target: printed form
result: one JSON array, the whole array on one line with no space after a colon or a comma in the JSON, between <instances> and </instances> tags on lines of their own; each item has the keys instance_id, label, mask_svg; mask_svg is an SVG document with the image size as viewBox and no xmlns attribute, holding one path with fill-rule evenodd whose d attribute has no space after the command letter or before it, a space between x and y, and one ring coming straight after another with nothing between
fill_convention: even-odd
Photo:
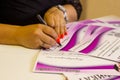
<instances>
[{"instance_id":1,"label":"printed form","mask_svg":"<svg viewBox=\"0 0 120 80\"><path fill-rule=\"evenodd\" d=\"M41 51L36 61L36 66L35 64L34 71L37 72L41 72L60 73L60 72L65 74L69 79L70 80L92 80L94 79L91 78L96 77L94 80L99 80L104 79L102 80L109 79L120 79L119 75L120 75L119 71L120 63L119 65L120 59L120 22L119 20L115 21L111 21L93 20L84 20L86 21L76 22L75 22L67 24L68 34L70 34L64 37L61 41L62 46L58 47L60 45L58 45L54 47L49 50L45 51ZM70 75L69 72L72 72ZM112 76L112 75L116 75L117 76ZM97 69L97 71L94 70ZM93 73L95 74L90 74ZM83 74L84 76L81 75ZM42 69L41 67L42 65Z\"/></svg>"}]
</instances>

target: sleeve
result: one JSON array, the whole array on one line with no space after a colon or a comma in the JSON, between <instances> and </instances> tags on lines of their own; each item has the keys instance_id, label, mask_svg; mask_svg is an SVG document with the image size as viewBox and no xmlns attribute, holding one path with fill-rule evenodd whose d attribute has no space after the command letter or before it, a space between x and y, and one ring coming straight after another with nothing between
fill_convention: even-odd
<instances>
[{"instance_id":1,"label":"sleeve","mask_svg":"<svg viewBox=\"0 0 120 80\"><path fill-rule=\"evenodd\" d=\"M76 9L77 15L78 20L79 19L82 11L82 6L80 2L80 0L64 0L64 4L67 4L65 3L69 4L74 5L72 6Z\"/></svg>"}]
</instances>

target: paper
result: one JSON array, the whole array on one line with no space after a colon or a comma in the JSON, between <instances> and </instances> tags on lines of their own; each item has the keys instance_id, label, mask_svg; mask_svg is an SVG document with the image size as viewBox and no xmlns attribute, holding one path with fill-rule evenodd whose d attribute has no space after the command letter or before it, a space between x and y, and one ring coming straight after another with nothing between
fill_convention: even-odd
<instances>
[{"instance_id":1,"label":"paper","mask_svg":"<svg viewBox=\"0 0 120 80\"><path fill-rule=\"evenodd\" d=\"M115 80L118 79L118 77L112 75L101 75L101 74L70 74L69 73L64 75L67 77L68 80ZM120 78L120 77L119 78Z\"/></svg>"},{"instance_id":2,"label":"paper","mask_svg":"<svg viewBox=\"0 0 120 80\"><path fill-rule=\"evenodd\" d=\"M94 73L114 75L120 75L120 72L116 70L116 68L117 67L117 70L118 68L116 65L115 67L115 63L117 66L118 63L111 61L106 60L94 57L81 54L76 52L77 53L73 52L59 51L60 52L56 51L41 51L41 52L38 57L36 63L36 65L34 69L35 72L41 72L56 73Z\"/></svg>"},{"instance_id":3,"label":"paper","mask_svg":"<svg viewBox=\"0 0 120 80\"><path fill-rule=\"evenodd\" d=\"M97 75L100 74L113 75L120 75L118 65L119 67L118 63L120 62L120 25L120 21L109 21L91 20L87 20L80 22L76 22L67 24L68 34L70 34L64 37L61 41L62 46L60 47L55 46L49 50L54 50L55 52L51 51L47 55L49 54L49 56L47 56L41 53L41 55L44 55L44 57L42 56L38 57L36 63L38 62L47 64L47 66L48 69L48 64L50 68L47 70L45 70L45 72L55 73L74 72L73 68L80 68L76 70L77 73L93 73ZM74 58L70 56L71 52L78 54L84 54L83 56L79 55L79 59L78 56L74 56ZM65 53L64 55L55 54L58 53L62 51L67 51L67 57ZM41 70L36 70L37 66L37 63L34 68L35 73L36 72L44 72L44 70L44 68L43 71ZM100 66L104 67L107 66L107 70L102 68L101 70L98 69L97 68L99 66L100 69ZM77 64L79 63L89 63L86 61L90 61L89 64ZM116 66L113 65L117 63L117 68L116 70L114 69ZM42 64L39 64L43 67L45 67L46 65ZM82 72L81 67L83 68L84 66L84 70ZM91 65L93 68L93 70L90 69ZM64 68L65 68L66 66L66 70L62 70ZM96 68L98 70L99 71L95 71ZM42 53L48 53L46 52L42 51L44 52ZM116 78L115 76L111 78ZM69 70L69 68L71 69L73 70ZM55 70L56 65L57 67ZM60 67L61 69L57 68ZM108 68L108 65L110 67ZM92 62L93 60L93 64ZM96 67L94 66L98 66ZM76 76L75 74L74 76ZM80 78L79 80L81 80ZM89 60L86 60L87 59ZM83 62L82 61L83 59ZM100 60L102 61L99 61ZM68 62L70 63L67 63ZM88 68L85 68L86 67ZM57 70L59 71L56 71ZM86 70L88 71L85 71Z\"/></svg>"}]
</instances>

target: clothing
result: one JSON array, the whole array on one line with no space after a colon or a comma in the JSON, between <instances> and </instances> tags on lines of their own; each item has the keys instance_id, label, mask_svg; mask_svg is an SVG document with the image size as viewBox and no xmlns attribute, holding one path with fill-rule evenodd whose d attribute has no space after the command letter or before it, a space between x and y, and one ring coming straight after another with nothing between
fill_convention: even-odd
<instances>
[{"instance_id":1,"label":"clothing","mask_svg":"<svg viewBox=\"0 0 120 80\"><path fill-rule=\"evenodd\" d=\"M66 4L72 4L75 8L77 12L78 16L78 19L80 14L81 14L81 8L82 10L79 0L43 0L45 1L41 0L1 0L0 3L0 23L10 24L17 25L25 25L34 24L39 22L36 17L37 14L39 14L43 17L46 11L50 8L59 4L63 5Z\"/></svg>"}]
</instances>

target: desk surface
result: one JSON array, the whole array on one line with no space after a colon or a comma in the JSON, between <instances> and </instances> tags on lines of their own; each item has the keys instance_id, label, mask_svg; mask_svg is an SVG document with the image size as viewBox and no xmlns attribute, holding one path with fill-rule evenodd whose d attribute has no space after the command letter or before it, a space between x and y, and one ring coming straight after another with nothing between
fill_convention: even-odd
<instances>
[{"instance_id":1,"label":"desk surface","mask_svg":"<svg viewBox=\"0 0 120 80\"><path fill-rule=\"evenodd\" d=\"M39 80L37 79L42 80L64 80L62 75L56 74L49 74L37 73L33 73L32 70L35 60L37 56L37 52L38 54L39 50L28 49L23 47L17 46L4 45L0 45L0 80ZM117 19L119 18L113 16L111 17L105 17L104 20L111 19ZM100 17L99 19L101 19Z\"/></svg>"},{"instance_id":2,"label":"desk surface","mask_svg":"<svg viewBox=\"0 0 120 80\"><path fill-rule=\"evenodd\" d=\"M37 73L33 73L32 70L34 63L35 60L38 52L39 52L39 50L35 50L23 48L24 47L14 46L0 45L0 80L36 80L40 79L45 80L51 79L49 80L63 80L62 78L64 77L60 77L63 75L53 74L55 75L51 74L47 74Z\"/></svg>"}]
</instances>

